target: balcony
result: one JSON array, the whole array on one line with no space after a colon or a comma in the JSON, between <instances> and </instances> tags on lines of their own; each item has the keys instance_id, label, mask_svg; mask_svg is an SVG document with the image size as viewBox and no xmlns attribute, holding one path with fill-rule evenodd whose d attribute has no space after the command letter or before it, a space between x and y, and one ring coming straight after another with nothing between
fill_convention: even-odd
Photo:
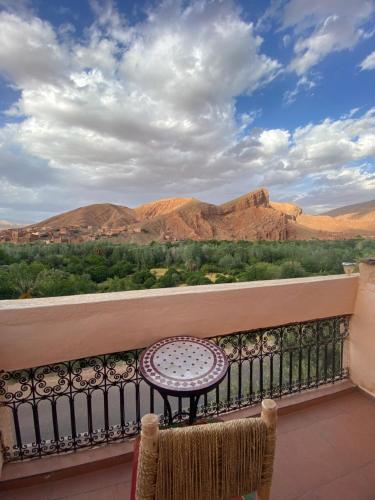
<instances>
[{"instance_id":1,"label":"balcony","mask_svg":"<svg viewBox=\"0 0 375 500\"><path fill-rule=\"evenodd\" d=\"M229 419L258 414L260 401L267 396L277 399L280 409L280 425L272 498L336 498L331 492L341 488L345 498L371 498L375 485L375 433L371 419L375 417L375 375L373 369L375 358L374 318L372 312L375 302L374 262L369 260L361 264L360 275L327 277L235 284L18 301L0 302L0 402L0 425L3 447L3 468L0 483L1 498L85 498L95 492L95 498L126 498L129 482L132 441L139 432L141 415L151 411L161 414L162 424L166 416L164 405L158 393L146 385L138 370L139 357L144 347L163 337L186 334L209 338L226 350L230 363L228 375L218 388L200 401L199 416ZM182 421L189 402L176 397L173 408L175 421ZM348 483L360 496L348 496Z\"/></svg>"}]
</instances>

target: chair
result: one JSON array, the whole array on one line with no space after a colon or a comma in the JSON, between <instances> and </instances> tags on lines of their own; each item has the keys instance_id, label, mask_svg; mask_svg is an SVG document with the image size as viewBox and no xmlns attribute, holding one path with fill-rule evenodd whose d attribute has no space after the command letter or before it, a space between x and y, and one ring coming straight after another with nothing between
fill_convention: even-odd
<instances>
[{"instance_id":1,"label":"chair","mask_svg":"<svg viewBox=\"0 0 375 500\"><path fill-rule=\"evenodd\" d=\"M236 420L163 430L159 430L159 417L154 414L145 415L142 419L142 428L138 451L133 462L133 479L131 500L223 500L236 499L256 491L256 498L260 500L268 500L270 496L276 436L277 407L274 401L267 399L262 402L261 417Z\"/></svg>"}]
</instances>

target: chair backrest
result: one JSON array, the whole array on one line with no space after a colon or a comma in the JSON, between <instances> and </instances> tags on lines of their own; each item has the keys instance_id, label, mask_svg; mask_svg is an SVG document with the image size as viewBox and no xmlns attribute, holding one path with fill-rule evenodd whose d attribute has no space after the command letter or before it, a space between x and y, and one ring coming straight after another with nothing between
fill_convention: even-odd
<instances>
[{"instance_id":1,"label":"chair backrest","mask_svg":"<svg viewBox=\"0 0 375 500\"><path fill-rule=\"evenodd\" d=\"M217 423L177 428L159 431L159 420L157 415L151 414L145 415L142 420L142 428L137 470L135 494L136 500L221 500L257 491L257 497L263 500L269 499L272 477L275 446L277 411L276 403L271 400L263 400L261 418L240 419L222 423Z\"/></svg>"}]
</instances>

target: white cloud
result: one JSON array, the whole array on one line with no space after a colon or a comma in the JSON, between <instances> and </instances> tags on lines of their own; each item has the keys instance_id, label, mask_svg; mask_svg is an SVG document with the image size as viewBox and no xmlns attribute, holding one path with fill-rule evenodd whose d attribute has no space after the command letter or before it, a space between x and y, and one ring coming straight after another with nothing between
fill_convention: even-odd
<instances>
[{"instance_id":1,"label":"white cloud","mask_svg":"<svg viewBox=\"0 0 375 500\"><path fill-rule=\"evenodd\" d=\"M146 21L130 28L113 9L111 2L101 4L94 2L98 18L88 31L88 38L77 43L59 39L51 25L35 17L27 20L6 12L0 14L0 68L21 91L20 99L9 112L27 117L17 127L17 141L27 153L40 158L59 171L67 171L74 182L83 186L120 190L129 189L181 189L181 183L186 183L185 189L211 182L219 184L221 176L226 175L226 166L218 160L239 132L235 117L235 96L254 91L275 77L280 68L279 63L261 53L261 38L254 34L252 24L243 21L232 3L196 2L184 9L178 2L164 3L156 10L151 11ZM214 163L216 180L211 179Z\"/></svg>"},{"instance_id":2,"label":"white cloud","mask_svg":"<svg viewBox=\"0 0 375 500\"><path fill-rule=\"evenodd\" d=\"M277 14L281 19L281 30L292 29L296 40L294 46L294 57L290 64L290 70L296 72L300 77L331 53L352 48L363 38L367 38L371 33L366 31L366 27L373 17L375 10L375 2L371 0L289 0ZM274 10L270 15L276 15Z\"/></svg>"},{"instance_id":3,"label":"white cloud","mask_svg":"<svg viewBox=\"0 0 375 500\"><path fill-rule=\"evenodd\" d=\"M369 165L365 163L355 167L343 167L322 173L321 172L311 176L312 186L310 190L306 193L300 194L294 200L311 208L309 209L317 213L326 211L332 208L357 203L361 201L367 201L374 198L375 186L375 170ZM333 197L334 203L331 202Z\"/></svg>"},{"instance_id":4,"label":"white cloud","mask_svg":"<svg viewBox=\"0 0 375 500\"><path fill-rule=\"evenodd\" d=\"M255 34L251 23L244 21L232 3L198 1L184 8L177 2L164 2L140 24L130 27L113 8L111 2L93 2L97 19L78 42L66 37L66 32L58 34L50 24L32 16L20 17L6 12L0 13L0 69L20 91L20 99L11 106L10 114L20 116L20 122L5 126L0 137L0 164L8 166L0 170L2 208L14 212L17 206L22 220L29 220L45 214L97 201L111 201L131 205L158 197L209 192L212 200L224 184L239 193L266 183L276 194L318 172L324 178L343 168L354 169L356 186L367 181L366 173L349 164L375 154L375 111L355 117L351 115L294 130L250 128L258 110L236 117L235 96L254 92L274 78L280 70L280 63L262 53L262 39ZM300 86L306 86L308 81L302 77Z\"/></svg>"},{"instance_id":5,"label":"white cloud","mask_svg":"<svg viewBox=\"0 0 375 500\"><path fill-rule=\"evenodd\" d=\"M270 130L266 131L256 130L237 144L230 152L232 157L245 164L247 169L251 171L258 185L268 185L276 196L285 199L285 186L288 185L288 195L308 208L316 210L317 204L314 200L316 190L320 192L319 197L329 207L334 207L336 203L342 203L344 193L348 194L348 202L359 201L365 192L368 198L375 197L375 166L373 160L375 156L375 107L361 116L353 117L359 110L353 110L344 117L337 120L327 119L320 123L300 127L291 132L284 130ZM337 179L337 190L333 190L335 179ZM301 190L305 192L302 197Z\"/></svg>"},{"instance_id":6,"label":"white cloud","mask_svg":"<svg viewBox=\"0 0 375 500\"><path fill-rule=\"evenodd\" d=\"M298 79L296 86L293 90L289 90L285 92L283 96L283 100L284 104L289 105L293 103L296 99L299 93L303 91L310 91L315 88L317 84L316 81L320 78L315 75L315 81L309 78L304 75Z\"/></svg>"},{"instance_id":7,"label":"white cloud","mask_svg":"<svg viewBox=\"0 0 375 500\"><path fill-rule=\"evenodd\" d=\"M14 14L3 11L0 15L0 70L20 89L36 87L41 81L53 83L63 78L69 67L69 59L63 47L58 44L55 32L50 24L33 16L27 21Z\"/></svg>"},{"instance_id":8,"label":"white cloud","mask_svg":"<svg viewBox=\"0 0 375 500\"><path fill-rule=\"evenodd\" d=\"M375 51L371 53L360 63L361 70L374 70L375 68Z\"/></svg>"}]
</instances>

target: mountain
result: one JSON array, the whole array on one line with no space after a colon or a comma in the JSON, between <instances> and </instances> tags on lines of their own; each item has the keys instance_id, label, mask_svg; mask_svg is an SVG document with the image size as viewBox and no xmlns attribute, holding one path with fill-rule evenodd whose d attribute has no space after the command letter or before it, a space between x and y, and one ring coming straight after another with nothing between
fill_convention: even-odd
<instances>
[{"instance_id":1,"label":"mountain","mask_svg":"<svg viewBox=\"0 0 375 500\"><path fill-rule=\"evenodd\" d=\"M93 228L108 227L114 227L127 226L134 223L138 220L136 215L132 209L126 207L113 204L95 204L78 208L50 218L32 226L36 228L41 227L59 228L64 227L85 227L92 226Z\"/></svg>"},{"instance_id":2,"label":"mountain","mask_svg":"<svg viewBox=\"0 0 375 500\"><path fill-rule=\"evenodd\" d=\"M110 238L115 240L139 243L148 243L152 241L205 240L213 239L224 240L294 240L318 238L323 239L344 239L358 236L375 237L375 201L341 208L322 215L314 215L304 214L301 208L292 203L270 201L268 190L263 187L220 205L206 203L194 198L170 198L144 204L134 209L114 204L96 204L78 208L50 218L37 224L18 229L9 229L0 231L0 242L9 241L20 243L43 241L47 243L60 242L78 242Z\"/></svg>"},{"instance_id":3,"label":"mountain","mask_svg":"<svg viewBox=\"0 0 375 500\"><path fill-rule=\"evenodd\" d=\"M355 217L359 217L367 215L371 213L371 212L375 212L375 200L365 202L356 204L349 205L334 209L324 213L326 215L334 217L341 216L347 216L349 215Z\"/></svg>"},{"instance_id":4,"label":"mountain","mask_svg":"<svg viewBox=\"0 0 375 500\"><path fill-rule=\"evenodd\" d=\"M270 206L276 210L277 210L289 216L291 216L295 218L302 214L302 209L298 206L297 205L292 203L278 202L270 202Z\"/></svg>"},{"instance_id":5,"label":"mountain","mask_svg":"<svg viewBox=\"0 0 375 500\"><path fill-rule=\"evenodd\" d=\"M169 213L195 200L192 198L170 198L166 199L159 200L149 203L144 204L138 207L134 210L137 215L139 219L151 219L156 217L160 215L164 215Z\"/></svg>"},{"instance_id":6,"label":"mountain","mask_svg":"<svg viewBox=\"0 0 375 500\"><path fill-rule=\"evenodd\" d=\"M286 217L281 213L270 208L268 191L263 188L229 202L219 205L208 204L194 199L184 204L167 214L163 214L153 218L141 225L142 231L151 236L151 239L177 240L188 239L201 240L216 239L225 240L242 239L247 240L266 239L281 240L286 238Z\"/></svg>"},{"instance_id":7,"label":"mountain","mask_svg":"<svg viewBox=\"0 0 375 500\"><path fill-rule=\"evenodd\" d=\"M322 239L324 238L331 239L348 238L360 236L369 237L375 237L375 200L368 202L345 206L325 213L320 215L310 215L301 213L296 219L295 224L291 223L289 232L290 238L301 239L318 238Z\"/></svg>"}]
</instances>

